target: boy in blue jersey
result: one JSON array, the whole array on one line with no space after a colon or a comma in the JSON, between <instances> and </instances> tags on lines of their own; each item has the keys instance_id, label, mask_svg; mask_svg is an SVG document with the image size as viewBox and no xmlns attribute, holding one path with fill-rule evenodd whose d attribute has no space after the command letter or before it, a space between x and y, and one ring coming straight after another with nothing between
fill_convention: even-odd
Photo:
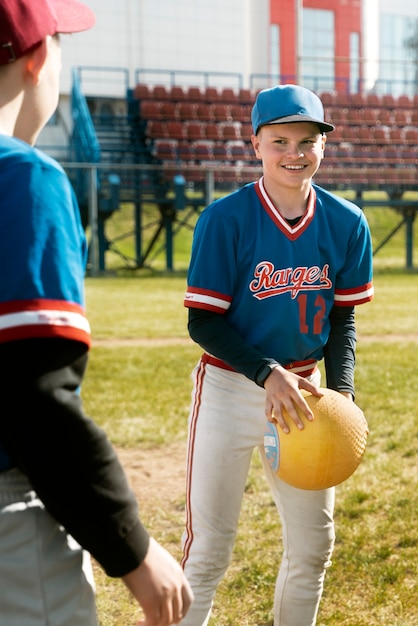
<instances>
[{"instance_id":1,"label":"boy in blue jersey","mask_svg":"<svg viewBox=\"0 0 418 626\"><path fill-rule=\"evenodd\" d=\"M354 400L355 327L354 306L372 299L372 255L369 229L361 209L319 187L312 182L325 152L326 134L335 127L325 122L322 101L312 92L300 86L284 85L260 91L252 111L253 147L264 168L262 178L211 204L199 217L194 236L185 303L189 310L189 331L192 338L205 350L193 373L194 387L189 423L186 520L183 565L195 595L194 603L182 626L207 625L216 589L230 562L249 465L254 448L259 448L263 466L282 524L283 553L274 596L274 626L310 626L315 625L326 569L330 565L334 539L334 488L316 491L299 490L283 483L272 470L264 453L263 440L266 418L277 423L285 437L289 430L284 411L302 429L297 407L309 421L313 416L300 390L321 395L318 362L324 358L327 386Z\"/></svg>"},{"instance_id":2,"label":"boy in blue jersey","mask_svg":"<svg viewBox=\"0 0 418 626\"><path fill-rule=\"evenodd\" d=\"M59 33L72 33L90 28L96 19L89 8L75 0L0 0L0 383L5 404L0 419L0 626L98 626L89 552L110 576L121 578L145 613L141 625L166 626L184 617L193 597L182 568L169 553L152 538L139 520L137 503L121 465L105 433L84 414L78 390L85 371L90 343L90 331L84 308L83 280L86 257L86 244L76 200L65 172L57 163L33 147L39 133L57 107L61 64Z\"/></svg>"}]
</instances>

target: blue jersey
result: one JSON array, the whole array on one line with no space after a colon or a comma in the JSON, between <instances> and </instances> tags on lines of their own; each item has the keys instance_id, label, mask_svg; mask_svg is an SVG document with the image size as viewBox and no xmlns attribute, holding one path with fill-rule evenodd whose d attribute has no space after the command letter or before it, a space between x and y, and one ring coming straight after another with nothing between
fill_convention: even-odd
<instances>
[{"instance_id":1,"label":"blue jersey","mask_svg":"<svg viewBox=\"0 0 418 626\"><path fill-rule=\"evenodd\" d=\"M56 162L32 147L16 139L0 135L0 312L0 343L33 338L61 337L82 342L90 346L90 330L84 308L84 288L83 284L87 249L76 200L72 188L64 171ZM0 471L9 468L10 461L0 441Z\"/></svg>"},{"instance_id":2,"label":"blue jersey","mask_svg":"<svg viewBox=\"0 0 418 626\"><path fill-rule=\"evenodd\" d=\"M330 332L329 314L333 306L351 306L370 301L373 295L372 278L372 252L370 232L364 214L357 206L312 184L306 212L297 225L291 226L279 213L266 193L262 177L258 182L250 184L208 206L199 217L195 230L188 276L188 285L184 303L186 307L196 307L225 315L227 322L250 345L284 365L301 361L320 360Z\"/></svg>"},{"instance_id":3,"label":"blue jersey","mask_svg":"<svg viewBox=\"0 0 418 626\"><path fill-rule=\"evenodd\" d=\"M0 342L39 337L62 337L90 344L90 331L84 310L84 275L87 249L76 199L66 174L56 162L36 149L14 138L0 136L0 231L2 239L0 250Z\"/></svg>"}]
</instances>

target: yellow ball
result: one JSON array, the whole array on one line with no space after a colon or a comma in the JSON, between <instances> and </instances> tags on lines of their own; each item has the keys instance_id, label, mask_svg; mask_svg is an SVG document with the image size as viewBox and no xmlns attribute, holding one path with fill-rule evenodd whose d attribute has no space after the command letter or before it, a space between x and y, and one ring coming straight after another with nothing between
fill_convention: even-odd
<instances>
[{"instance_id":1,"label":"yellow ball","mask_svg":"<svg viewBox=\"0 0 418 626\"><path fill-rule=\"evenodd\" d=\"M284 416L291 432L286 434L275 424L267 422L264 437L264 448L269 464L279 477L288 484L301 489L314 490L324 489L341 483L351 476L358 467L365 452L368 433L367 421L358 406L338 392L324 388L320 390L324 394L321 398L302 392L314 415L314 420L310 421L297 409L305 428L300 431L285 410Z\"/></svg>"}]
</instances>

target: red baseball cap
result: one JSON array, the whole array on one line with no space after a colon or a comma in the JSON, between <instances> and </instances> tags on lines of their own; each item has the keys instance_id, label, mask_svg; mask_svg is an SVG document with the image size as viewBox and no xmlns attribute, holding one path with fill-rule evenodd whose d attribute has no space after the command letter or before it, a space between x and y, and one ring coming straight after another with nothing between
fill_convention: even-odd
<instances>
[{"instance_id":1,"label":"red baseball cap","mask_svg":"<svg viewBox=\"0 0 418 626\"><path fill-rule=\"evenodd\" d=\"M48 35L52 36L58 33L73 33L83 31L92 27L95 22L95 16L91 9L76 0L0 0L0 65L8 64L23 56L36 46Z\"/></svg>"}]
</instances>

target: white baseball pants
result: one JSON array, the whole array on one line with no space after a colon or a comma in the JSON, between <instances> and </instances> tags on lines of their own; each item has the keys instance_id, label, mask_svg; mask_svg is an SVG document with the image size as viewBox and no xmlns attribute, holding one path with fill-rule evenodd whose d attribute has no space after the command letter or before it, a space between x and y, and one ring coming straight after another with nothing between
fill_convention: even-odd
<instances>
[{"instance_id":1,"label":"white baseball pants","mask_svg":"<svg viewBox=\"0 0 418 626\"><path fill-rule=\"evenodd\" d=\"M0 626L97 626L94 586L90 557L80 547L48 513L33 491L25 476L14 469L0 474Z\"/></svg>"},{"instance_id":2,"label":"white baseball pants","mask_svg":"<svg viewBox=\"0 0 418 626\"><path fill-rule=\"evenodd\" d=\"M253 451L257 447L260 453L264 470L281 519L283 552L274 595L274 626L314 626L322 593L326 569L329 565L334 543L333 511L335 490L310 491L293 488L281 481L270 468L264 454L263 439L266 420L264 413L265 391L241 375L199 362L193 373L194 385L189 423L186 517L186 527L183 537L183 565L196 599L181 626L207 626L217 586L229 565L236 535L242 500ZM310 378L319 383L319 371Z\"/></svg>"}]
</instances>

